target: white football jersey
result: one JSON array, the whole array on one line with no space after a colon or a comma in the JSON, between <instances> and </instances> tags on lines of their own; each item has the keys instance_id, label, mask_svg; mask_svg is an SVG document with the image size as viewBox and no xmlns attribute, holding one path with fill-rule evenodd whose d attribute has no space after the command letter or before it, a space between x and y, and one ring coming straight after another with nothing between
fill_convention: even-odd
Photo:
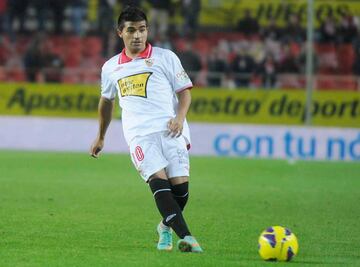
<instances>
[{"instance_id":1,"label":"white football jersey","mask_svg":"<svg viewBox=\"0 0 360 267\"><path fill-rule=\"evenodd\" d=\"M127 57L124 50L119 54L113 57L104 64L102 68L101 79L101 93L102 97L113 100L117 93L119 97L119 103L122 110L122 122L124 135L128 145L135 136L144 136L155 132L166 131L168 121L176 116L178 101L176 93L186 89L192 88L193 84L184 70L178 57L172 51L147 44L146 48L137 58L133 59ZM188 125L185 119L183 133L188 145L190 145L190 134Z\"/></svg>"}]
</instances>

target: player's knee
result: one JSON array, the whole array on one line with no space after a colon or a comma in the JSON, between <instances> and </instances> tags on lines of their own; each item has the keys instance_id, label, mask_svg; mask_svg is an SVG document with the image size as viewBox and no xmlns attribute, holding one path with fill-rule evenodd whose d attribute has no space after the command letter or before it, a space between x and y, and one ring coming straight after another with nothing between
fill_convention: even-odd
<instances>
[{"instance_id":1,"label":"player's knee","mask_svg":"<svg viewBox=\"0 0 360 267\"><path fill-rule=\"evenodd\" d=\"M148 180L148 182L149 184L151 180L155 179L159 179L168 180L168 178L164 169L161 170L151 175Z\"/></svg>"},{"instance_id":2,"label":"player's knee","mask_svg":"<svg viewBox=\"0 0 360 267\"><path fill-rule=\"evenodd\" d=\"M188 192L189 184L188 182L184 182L184 183L173 185L171 187L172 192L176 198L177 197L183 198L188 197Z\"/></svg>"},{"instance_id":3,"label":"player's knee","mask_svg":"<svg viewBox=\"0 0 360 267\"><path fill-rule=\"evenodd\" d=\"M166 178L157 176L153 175L149 177L147 181L150 185L150 183L151 181L156 179L165 180L169 180Z\"/></svg>"},{"instance_id":4,"label":"player's knee","mask_svg":"<svg viewBox=\"0 0 360 267\"><path fill-rule=\"evenodd\" d=\"M176 177L172 177L170 180L172 186L174 186L180 184L185 183L189 181L189 177L187 176L180 176Z\"/></svg>"},{"instance_id":5,"label":"player's knee","mask_svg":"<svg viewBox=\"0 0 360 267\"><path fill-rule=\"evenodd\" d=\"M149 181L149 185L152 192L155 197L156 197L158 193L165 192L171 192L170 184L168 180L156 176L152 176L150 180Z\"/></svg>"}]
</instances>

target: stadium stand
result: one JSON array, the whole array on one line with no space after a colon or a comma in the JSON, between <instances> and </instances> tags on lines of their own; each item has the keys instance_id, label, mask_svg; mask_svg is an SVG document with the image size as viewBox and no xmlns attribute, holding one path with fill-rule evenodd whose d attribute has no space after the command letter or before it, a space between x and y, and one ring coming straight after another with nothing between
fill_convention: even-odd
<instances>
[{"instance_id":1,"label":"stadium stand","mask_svg":"<svg viewBox=\"0 0 360 267\"><path fill-rule=\"evenodd\" d=\"M304 88L305 82L305 43L302 37L303 32L297 18L293 16L291 25L277 26L274 21L270 21L269 25L261 26L258 31L251 34L242 32L235 26L231 31L203 30L200 25L198 32L184 37L181 32L171 35L168 41L179 55L185 51L190 44L191 50L200 58L201 64L200 71L197 67L191 73L197 86L218 86L236 88L237 81L250 79L244 85L250 88L282 88L291 89ZM86 30L70 30L79 26L71 26L71 6L65 8L64 29L48 30L42 33L40 52L44 49L63 62L60 82L67 83L98 83L100 68L107 58L119 52L120 45L114 45L108 49L109 40L104 40L104 34L98 32L91 21L86 21L82 24ZM339 39L335 40L324 33L325 26L321 25L316 31L317 40L315 44L316 88L327 90L333 89L360 90L359 80L355 74L357 44L356 40L360 40L360 34L355 34L349 41L349 30L337 26ZM0 41L0 81L24 81L28 79L26 73L24 59L30 48L36 29L34 22L36 14L29 0L28 14L33 15L33 19L26 20L32 29L27 32L17 24L6 34L2 34ZM241 54L254 63L252 68L241 68L249 72L236 72L237 66L244 63ZM41 82L43 79L45 65L40 62L36 70L35 81ZM214 51L223 57L224 61L222 66L215 66L212 57ZM153 42L161 46L167 46L157 37ZM265 75L271 74L271 83L265 84ZM289 28L295 28L296 32L289 33ZM350 29L353 33L355 25ZM80 32L87 32L84 34L76 34ZM109 50L111 53L103 53Z\"/></svg>"}]
</instances>

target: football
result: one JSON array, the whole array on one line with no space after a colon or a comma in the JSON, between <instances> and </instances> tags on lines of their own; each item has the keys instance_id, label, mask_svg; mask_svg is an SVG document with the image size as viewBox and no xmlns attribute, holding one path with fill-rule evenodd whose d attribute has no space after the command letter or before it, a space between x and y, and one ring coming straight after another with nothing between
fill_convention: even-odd
<instances>
[{"instance_id":1,"label":"football","mask_svg":"<svg viewBox=\"0 0 360 267\"><path fill-rule=\"evenodd\" d=\"M290 261L298 252L298 243L297 238L294 233L293 233L288 229L281 226L272 226L262 232L259 238L258 243L258 249L260 256L263 260L272 261Z\"/></svg>"}]
</instances>

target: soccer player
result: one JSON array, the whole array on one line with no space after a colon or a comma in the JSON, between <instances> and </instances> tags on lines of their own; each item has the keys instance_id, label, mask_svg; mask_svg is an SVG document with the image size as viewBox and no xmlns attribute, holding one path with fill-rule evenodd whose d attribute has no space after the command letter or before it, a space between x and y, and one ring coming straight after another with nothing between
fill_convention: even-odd
<instances>
[{"instance_id":1,"label":"soccer player","mask_svg":"<svg viewBox=\"0 0 360 267\"><path fill-rule=\"evenodd\" d=\"M101 81L101 97L99 103L99 130L90 152L93 157L97 158L104 145L105 134L111 119L114 99L117 92L122 113L122 120L124 136L128 144L132 161L141 176L151 189L158 209L163 218L157 227L159 238L157 249L162 250L172 250L172 228L180 239L177 244L180 251L187 252L202 252L201 248L189 230L182 213L188 199L189 171L189 162L188 149L190 145L189 128L186 119L186 115L191 102L191 93L192 83L182 66L177 56L170 50L154 47L147 43L148 27L147 17L141 10L135 7L128 7L123 10L118 19L118 35L123 41L125 47L122 52L106 62L102 68Z\"/></svg>"}]
</instances>

